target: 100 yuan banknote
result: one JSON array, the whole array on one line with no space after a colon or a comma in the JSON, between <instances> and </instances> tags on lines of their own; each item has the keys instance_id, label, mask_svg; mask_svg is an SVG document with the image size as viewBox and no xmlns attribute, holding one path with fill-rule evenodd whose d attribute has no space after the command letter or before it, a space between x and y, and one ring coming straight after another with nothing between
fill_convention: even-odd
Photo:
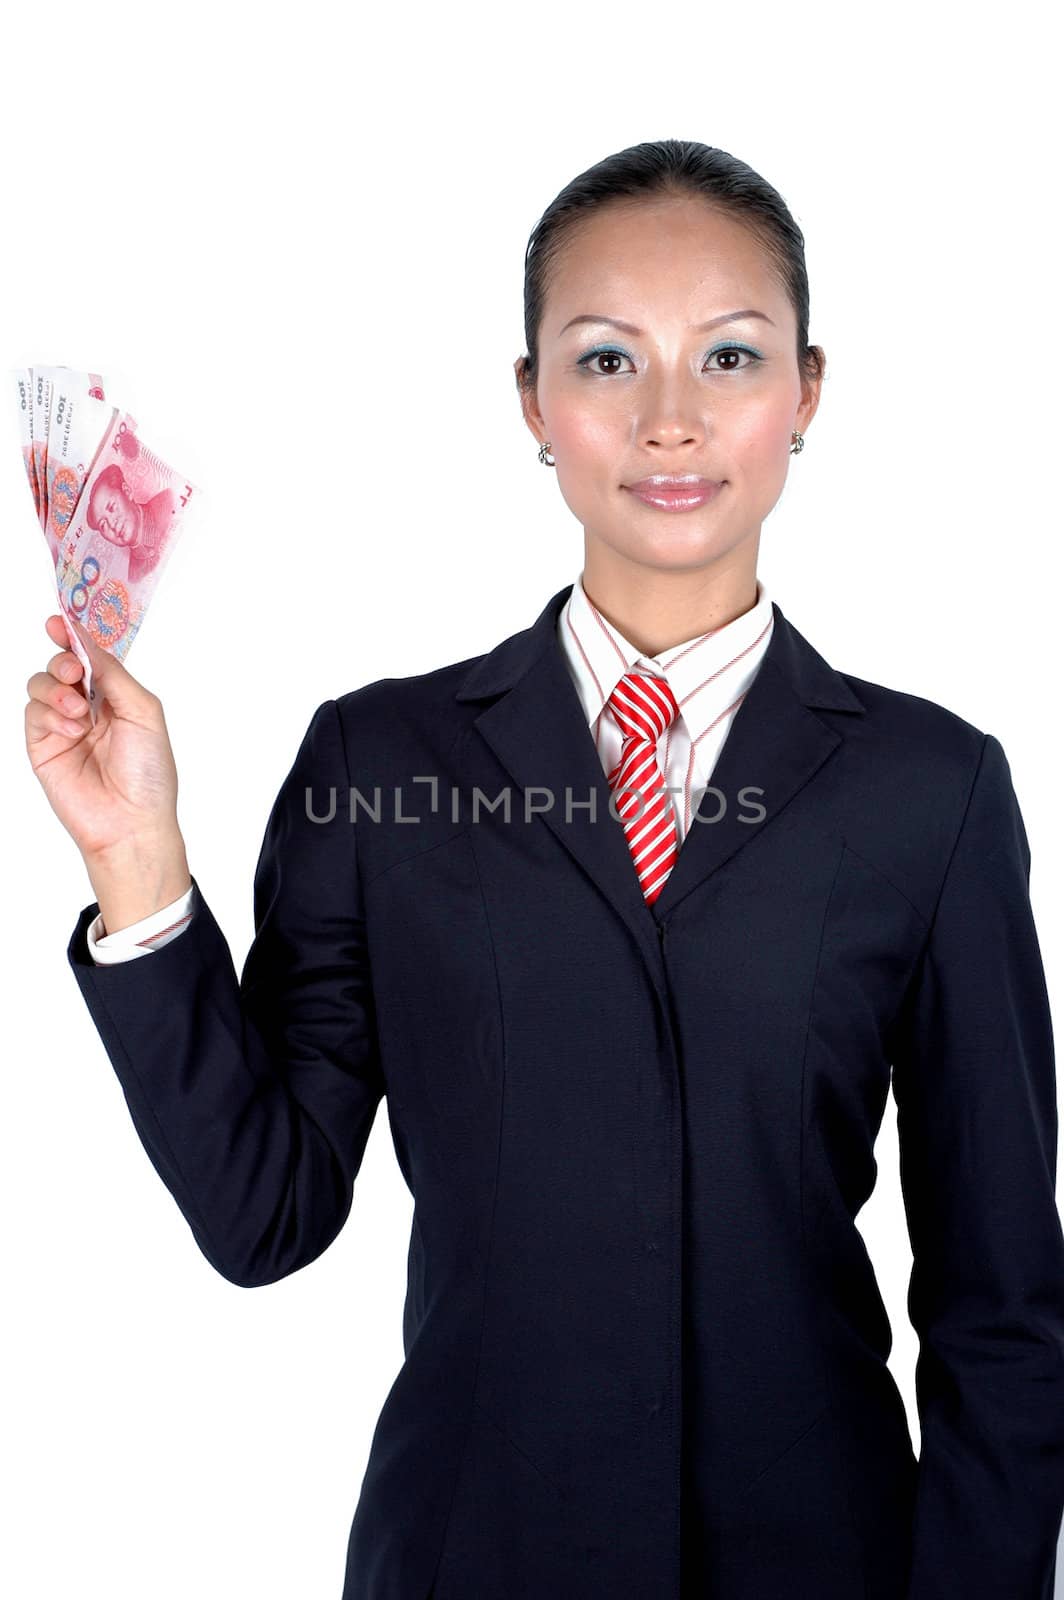
<instances>
[{"instance_id":1,"label":"100 yuan banknote","mask_svg":"<svg viewBox=\"0 0 1064 1600\"><path fill-rule=\"evenodd\" d=\"M110 424L112 408L105 406L102 378L98 374L81 372L65 367L38 367L16 370L20 427L24 465L39 520L54 554L54 541L48 527L49 485L55 470L48 467L49 442L59 447L65 462L82 462L82 477L86 474ZM69 482L60 480L59 497L69 493ZM75 403L85 401L79 407L75 426Z\"/></svg>"},{"instance_id":2,"label":"100 yuan banknote","mask_svg":"<svg viewBox=\"0 0 1064 1600\"><path fill-rule=\"evenodd\" d=\"M72 512L57 555L56 580L59 601L65 616L77 619L98 646L123 661L136 636L161 573L173 549L187 511L200 492L187 479L170 468L139 440L131 417L116 410ZM74 628L67 625L73 648L82 664L93 725L99 710L87 654Z\"/></svg>"}]
</instances>

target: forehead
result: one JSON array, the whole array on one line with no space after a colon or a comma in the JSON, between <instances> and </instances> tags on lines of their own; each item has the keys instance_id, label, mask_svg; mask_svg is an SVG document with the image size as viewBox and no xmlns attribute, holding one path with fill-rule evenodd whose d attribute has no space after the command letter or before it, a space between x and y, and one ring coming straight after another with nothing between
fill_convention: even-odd
<instances>
[{"instance_id":1,"label":"forehead","mask_svg":"<svg viewBox=\"0 0 1064 1600\"><path fill-rule=\"evenodd\" d=\"M554 263L546 296L545 323L555 334L571 316L587 313L618 316L647 327L639 312L649 319L677 318L695 323L744 305L764 310L780 326L787 316L790 302L763 243L743 223L698 199L611 202L582 218Z\"/></svg>"}]
</instances>

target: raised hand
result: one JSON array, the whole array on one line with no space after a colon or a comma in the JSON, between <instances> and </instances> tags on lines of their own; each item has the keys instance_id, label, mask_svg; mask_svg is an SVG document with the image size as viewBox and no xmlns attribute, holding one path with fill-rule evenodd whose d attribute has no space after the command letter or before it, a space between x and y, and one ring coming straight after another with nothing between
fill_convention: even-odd
<instances>
[{"instance_id":1,"label":"raised hand","mask_svg":"<svg viewBox=\"0 0 1064 1600\"><path fill-rule=\"evenodd\" d=\"M95 727L90 724L87 702L79 686L84 671L75 653L64 648L28 680L25 713L26 748L30 761L54 811L88 861L139 841L143 846L180 837L176 814L177 774L161 702L113 656L99 647L79 623L72 623L88 655L101 704ZM57 645L68 642L62 615L49 615L45 625L50 639Z\"/></svg>"}]
</instances>

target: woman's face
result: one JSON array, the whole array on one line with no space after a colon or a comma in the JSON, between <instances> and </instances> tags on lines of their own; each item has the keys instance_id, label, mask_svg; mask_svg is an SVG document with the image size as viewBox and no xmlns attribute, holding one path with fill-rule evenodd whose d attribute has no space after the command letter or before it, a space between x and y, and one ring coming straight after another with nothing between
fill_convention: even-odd
<instances>
[{"instance_id":1,"label":"woman's face","mask_svg":"<svg viewBox=\"0 0 1064 1600\"><path fill-rule=\"evenodd\" d=\"M804 431L817 409L820 383L804 381L797 366L795 313L757 241L743 227L698 200L672 200L608 206L583 223L556 261L539 336L540 373L535 397L522 396L525 419L537 440L549 439L563 498L585 529L589 555L597 540L617 557L664 572L704 567L749 542L755 559L761 523L777 502L787 476L793 430ZM655 473L694 473L723 485L703 506L682 512L661 509L637 498L627 486ZM606 317L630 325L621 330Z\"/></svg>"}]
</instances>

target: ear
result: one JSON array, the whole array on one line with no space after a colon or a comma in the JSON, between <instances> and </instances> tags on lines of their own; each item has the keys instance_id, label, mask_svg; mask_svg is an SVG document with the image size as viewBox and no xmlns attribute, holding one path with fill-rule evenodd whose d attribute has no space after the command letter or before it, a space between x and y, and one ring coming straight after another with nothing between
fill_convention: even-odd
<instances>
[{"instance_id":1,"label":"ear","mask_svg":"<svg viewBox=\"0 0 1064 1600\"><path fill-rule=\"evenodd\" d=\"M801 383L802 398L795 418L795 429L804 434L816 414L819 404L826 362L822 346L812 346L820 354L821 372L815 377L806 376L803 372Z\"/></svg>"},{"instance_id":2,"label":"ear","mask_svg":"<svg viewBox=\"0 0 1064 1600\"><path fill-rule=\"evenodd\" d=\"M522 411L526 424L539 444L547 438L547 427L539 410L534 388L530 388L521 382L527 359L523 354L515 360L514 369Z\"/></svg>"}]
</instances>

